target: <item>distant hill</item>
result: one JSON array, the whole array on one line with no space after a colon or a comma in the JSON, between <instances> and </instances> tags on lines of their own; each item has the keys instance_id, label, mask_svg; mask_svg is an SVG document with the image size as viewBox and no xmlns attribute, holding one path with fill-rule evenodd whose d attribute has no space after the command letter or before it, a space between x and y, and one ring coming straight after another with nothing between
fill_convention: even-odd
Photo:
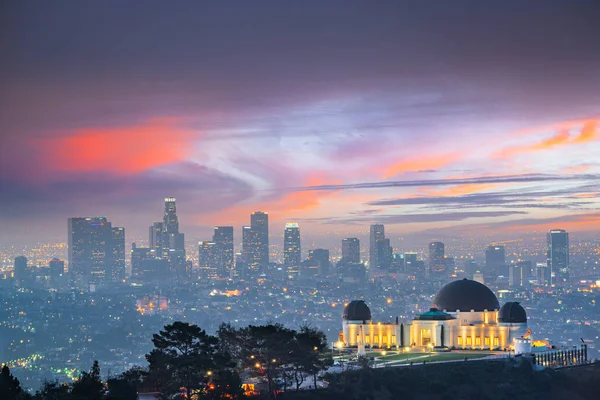
<instances>
[{"instance_id":1,"label":"distant hill","mask_svg":"<svg viewBox=\"0 0 600 400\"><path fill-rule=\"evenodd\" d=\"M353 370L340 374L328 376L329 388L318 391L287 393L282 398L289 399L381 400L407 399L424 400L453 400L457 399L490 400L518 399L529 400L561 400L565 399L574 400L600 399L600 363L559 370L548 369L535 372L528 361L521 364L484 361L463 362L423 365L409 367Z\"/></svg>"}]
</instances>

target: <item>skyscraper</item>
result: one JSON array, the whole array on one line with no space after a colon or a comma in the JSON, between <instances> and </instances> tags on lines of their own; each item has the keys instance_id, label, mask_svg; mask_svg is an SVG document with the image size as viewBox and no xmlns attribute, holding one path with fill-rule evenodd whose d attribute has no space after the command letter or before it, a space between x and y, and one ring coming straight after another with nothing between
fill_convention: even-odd
<instances>
[{"instance_id":1,"label":"skyscraper","mask_svg":"<svg viewBox=\"0 0 600 400\"><path fill-rule=\"evenodd\" d=\"M214 228L213 241L217 248L218 259L217 272L220 278L233 278L235 274L234 255L234 235L232 226L218 226Z\"/></svg>"},{"instance_id":2,"label":"skyscraper","mask_svg":"<svg viewBox=\"0 0 600 400\"><path fill-rule=\"evenodd\" d=\"M360 242L358 238L346 238L342 240L342 261L350 263L360 263Z\"/></svg>"},{"instance_id":3,"label":"skyscraper","mask_svg":"<svg viewBox=\"0 0 600 400\"><path fill-rule=\"evenodd\" d=\"M445 248L444 243L436 241L429 243L429 270L432 275L442 275L445 271L445 259L444 261L445 253Z\"/></svg>"},{"instance_id":4,"label":"skyscraper","mask_svg":"<svg viewBox=\"0 0 600 400\"><path fill-rule=\"evenodd\" d=\"M550 284L567 282L569 276L569 235L565 230L557 229L553 229L547 235L547 264L550 275Z\"/></svg>"},{"instance_id":5,"label":"skyscraper","mask_svg":"<svg viewBox=\"0 0 600 400\"><path fill-rule=\"evenodd\" d=\"M176 201L175 197L167 197L165 199L163 223L157 222L151 227L150 240L150 244L156 251L158 257L166 259L168 262L170 270L181 280L185 280L188 274L185 247L185 237L183 233L179 232L179 223L177 214ZM162 231L158 230L162 227Z\"/></svg>"},{"instance_id":6,"label":"skyscraper","mask_svg":"<svg viewBox=\"0 0 600 400\"><path fill-rule=\"evenodd\" d=\"M125 229L122 227L113 227L111 237L112 242L111 247L112 254L111 261L109 279L115 281L121 280L125 278Z\"/></svg>"},{"instance_id":7,"label":"skyscraper","mask_svg":"<svg viewBox=\"0 0 600 400\"><path fill-rule=\"evenodd\" d=\"M308 260L313 262L313 263L318 265L318 275L322 277L329 275L330 264L329 255L329 250L325 249L315 249L309 251Z\"/></svg>"},{"instance_id":8,"label":"skyscraper","mask_svg":"<svg viewBox=\"0 0 600 400\"><path fill-rule=\"evenodd\" d=\"M501 276L508 276L508 269L506 264L505 251L505 245L490 245L486 248L485 255L485 275Z\"/></svg>"},{"instance_id":9,"label":"skyscraper","mask_svg":"<svg viewBox=\"0 0 600 400\"><path fill-rule=\"evenodd\" d=\"M162 249L166 247L166 242L164 239L165 234L164 233L164 226L163 222L155 222L149 229L149 248L156 250L160 254L162 254Z\"/></svg>"},{"instance_id":10,"label":"skyscraper","mask_svg":"<svg viewBox=\"0 0 600 400\"><path fill-rule=\"evenodd\" d=\"M56 258L53 258L49 263L49 269L50 283L55 289L59 284L63 283L63 279L65 274L65 262Z\"/></svg>"},{"instance_id":11,"label":"skyscraper","mask_svg":"<svg viewBox=\"0 0 600 400\"><path fill-rule=\"evenodd\" d=\"M179 227L178 218L176 212L176 199L173 197L166 197L165 200L165 210L163 222L164 224L163 230L169 234L174 233L179 233Z\"/></svg>"},{"instance_id":12,"label":"skyscraper","mask_svg":"<svg viewBox=\"0 0 600 400\"><path fill-rule=\"evenodd\" d=\"M200 275L204 279L213 279L218 277L219 255L219 251L218 247L215 242L202 241L198 243L199 247L199 251L198 255Z\"/></svg>"},{"instance_id":13,"label":"skyscraper","mask_svg":"<svg viewBox=\"0 0 600 400\"><path fill-rule=\"evenodd\" d=\"M26 257L22 256L17 256L14 260L14 276L15 282L17 286L23 286L28 283L29 279L28 264L27 266L28 261Z\"/></svg>"},{"instance_id":14,"label":"skyscraper","mask_svg":"<svg viewBox=\"0 0 600 400\"><path fill-rule=\"evenodd\" d=\"M301 261L301 243L300 232L299 227L297 223L288 223L285 225L284 236L284 266L287 267L299 266Z\"/></svg>"},{"instance_id":15,"label":"skyscraper","mask_svg":"<svg viewBox=\"0 0 600 400\"><path fill-rule=\"evenodd\" d=\"M370 237L369 260L369 268L374 268L378 267L380 263L378 257L379 252L380 254L380 249L377 243L385 239L384 225L380 224L374 224L370 226Z\"/></svg>"},{"instance_id":16,"label":"skyscraper","mask_svg":"<svg viewBox=\"0 0 600 400\"><path fill-rule=\"evenodd\" d=\"M390 238L385 238L376 242L377 252L377 257L378 267L385 270L389 270L392 262L392 258L393 250L390 244Z\"/></svg>"},{"instance_id":17,"label":"skyscraper","mask_svg":"<svg viewBox=\"0 0 600 400\"><path fill-rule=\"evenodd\" d=\"M90 283L103 283L114 280L113 271L124 270L124 230L116 228L114 241L112 224L104 217L76 217L68 219L69 272L78 283L85 286ZM117 255L116 264L113 255Z\"/></svg>"},{"instance_id":18,"label":"skyscraper","mask_svg":"<svg viewBox=\"0 0 600 400\"><path fill-rule=\"evenodd\" d=\"M254 232L256 232L256 236L258 249L258 261L263 273L265 272L269 262L269 237L268 214L264 212L258 211L251 214L251 227Z\"/></svg>"}]
</instances>

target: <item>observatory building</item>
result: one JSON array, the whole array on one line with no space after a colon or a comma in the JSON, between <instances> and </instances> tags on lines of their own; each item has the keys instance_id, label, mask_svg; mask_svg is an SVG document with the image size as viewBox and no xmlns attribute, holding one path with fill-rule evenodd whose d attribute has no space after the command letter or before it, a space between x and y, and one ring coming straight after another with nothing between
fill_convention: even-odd
<instances>
[{"instance_id":1,"label":"observatory building","mask_svg":"<svg viewBox=\"0 0 600 400\"><path fill-rule=\"evenodd\" d=\"M425 347L443 349L458 349L503 350L514 346L516 340L528 336L526 312L520 304L515 302L508 302L501 307L495 294L486 286L476 281L464 279L449 283L442 288L435 297L430 310L417 316L413 320L390 323L372 322L370 308L361 300L354 300L347 305L343 314L343 329L340 337L347 347L361 346L385 348L394 347Z\"/></svg>"}]
</instances>

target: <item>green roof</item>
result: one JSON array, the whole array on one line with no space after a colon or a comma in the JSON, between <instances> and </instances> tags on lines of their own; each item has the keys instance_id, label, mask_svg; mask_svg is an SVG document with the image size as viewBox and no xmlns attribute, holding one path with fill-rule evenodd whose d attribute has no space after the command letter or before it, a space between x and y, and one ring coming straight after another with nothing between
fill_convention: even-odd
<instances>
[{"instance_id":1,"label":"green roof","mask_svg":"<svg viewBox=\"0 0 600 400\"><path fill-rule=\"evenodd\" d=\"M417 316L415 319L420 320L449 320L454 318L449 314L445 312L439 310L435 308L431 308L428 312L423 313Z\"/></svg>"}]
</instances>

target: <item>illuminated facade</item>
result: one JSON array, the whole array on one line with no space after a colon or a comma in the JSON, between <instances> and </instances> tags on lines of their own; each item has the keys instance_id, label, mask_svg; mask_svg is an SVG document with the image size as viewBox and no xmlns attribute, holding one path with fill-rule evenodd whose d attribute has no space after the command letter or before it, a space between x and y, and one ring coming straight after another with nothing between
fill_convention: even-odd
<instances>
[{"instance_id":1,"label":"illuminated facade","mask_svg":"<svg viewBox=\"0 0 600 400\"><path fill-rule=\"evenodd\" d=\"M568 279L569 273L569 234L564 230L557 229L555 230L551 230L547 235L547 266L549 270L550 285L564 282Z\"/></svg>"},{"instance_id":2,"label":"illuminated facade","mask_svg":"<svg viewBox=\"0 0 600 400\"><path fill-rule=\"evenodd\" d=\"M301 260L301 243L300 232L298 224L293 222L291 223L286 223L284 233L284 265L286 268L295 267L299 267Z\"/></svg>"},{"instance_id":3,"label":"illuminated facade","mask_svg":"<svg viewBox=\"0 0 600 400\"><path fill-rule=\"evenodd\" d=\"M431 310L416 316L413 320L391 323L372 322L369 307L362 301L353 301L344 309L342 339L346 346L352 347L361 345L381 348L398 347L413 347L447 349L505 350L512 347L518 339L525 337L528 333L526 312L518 303L510 302L500 307L497 298L491 290L479 282L464 279L450 283L442 288L435 298Z\"/></svg>"},{"instance_id":4,"label":"illuminated facade","mask_svg":"<svg viewBox=\"0 0 600 400\"><path fill-rule=\"evenodd\" d=\"M445 248L444 243L440 242L431 242L429 245L429 272L434 275L439 274L443 274L445 270L445 258L444 260L445 252Z\"/></svg>"}]
</instances>

